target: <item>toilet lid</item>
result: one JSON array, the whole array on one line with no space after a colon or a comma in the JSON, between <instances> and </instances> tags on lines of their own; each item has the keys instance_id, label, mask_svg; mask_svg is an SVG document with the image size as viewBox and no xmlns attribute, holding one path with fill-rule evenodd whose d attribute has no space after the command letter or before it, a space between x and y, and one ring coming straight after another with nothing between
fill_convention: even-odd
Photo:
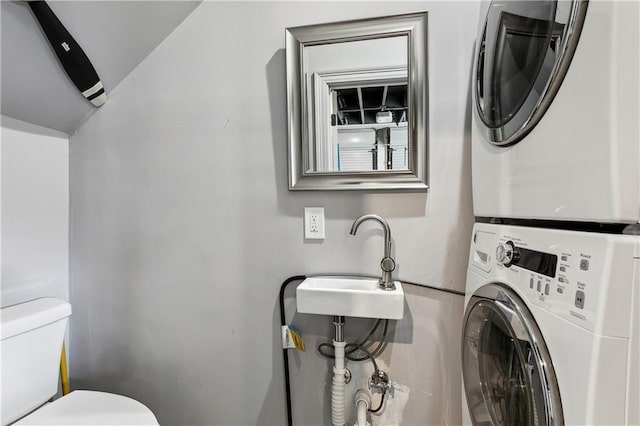
<instances>
[{"instance_id":1,"label":"toilet lid","mask_svg":"<svg viewBox=\"0 0 640 426\"><path fill-rule=\"evenodd\" d=\"M158 422L152 412L143 404L131 398L103 392L77 390L46 405L15 423L14 425L82 425L86 426L101 425L122 425L157 426Z\"/></svg>"}]
</instances>

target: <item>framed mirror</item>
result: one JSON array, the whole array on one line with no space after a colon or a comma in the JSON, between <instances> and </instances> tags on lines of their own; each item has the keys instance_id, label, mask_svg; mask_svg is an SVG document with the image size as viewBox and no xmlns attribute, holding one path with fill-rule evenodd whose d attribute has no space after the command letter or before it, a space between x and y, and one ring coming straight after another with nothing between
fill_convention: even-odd
<instances>
[{"instance_id":1,"label":"framed mirror","mask_svg":"<svg viewBox=\"0 0 640 426\"><path fill-rule=\"evenodd\" d=\"M428 95L427 72L427 12L409 14L297 27L286 29L287 92L289 155L289 190L427 190L427 117Z\"/></svg>"}]
</instances>

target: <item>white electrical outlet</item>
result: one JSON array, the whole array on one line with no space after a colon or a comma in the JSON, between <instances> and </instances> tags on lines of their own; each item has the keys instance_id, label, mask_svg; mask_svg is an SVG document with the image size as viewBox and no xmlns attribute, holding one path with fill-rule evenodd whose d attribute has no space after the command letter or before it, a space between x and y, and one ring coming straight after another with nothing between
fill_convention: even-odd
<instances>
[{"instance_id":1,"label":"white electrical outlet","mask_svg":"<svg viewBox=\"0 0 640 426\"><path fill-rule=\"evenodd\" d=\"M304 212L304 219L305 239L325 239L324 207L305 207Z\"/></svg>"}]
</instances>

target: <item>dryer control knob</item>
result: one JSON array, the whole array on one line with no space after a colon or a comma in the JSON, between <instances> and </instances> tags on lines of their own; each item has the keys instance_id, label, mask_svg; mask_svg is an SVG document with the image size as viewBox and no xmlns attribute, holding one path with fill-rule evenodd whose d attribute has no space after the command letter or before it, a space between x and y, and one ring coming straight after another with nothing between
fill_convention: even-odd
<instances>
[{"instance_id":1,"label":"dryer control knob","mask_svg":"<svg viewBox=\"0 0 640 426\"><path fill-rule=\"evenodd\" d=\"M506 266L511 266L514 259L514 245L512 241L508 241L505 243L499 244L496 250L496 260L500 263Z\"/></svg>"}]
</instances>

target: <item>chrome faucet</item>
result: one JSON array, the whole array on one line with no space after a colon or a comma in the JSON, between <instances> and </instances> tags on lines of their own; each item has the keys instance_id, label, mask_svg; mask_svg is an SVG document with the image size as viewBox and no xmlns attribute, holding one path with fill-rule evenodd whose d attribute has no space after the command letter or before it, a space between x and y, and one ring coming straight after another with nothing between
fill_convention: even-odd
<instances>
[{"instance_id":1,"label":"chrome faucet","mask_svg":"<svg viewBox=\"0 0 640 426\"><path fill-rule=\"evenodd\" d=\"M380 288L387 290L395 290L395 286L392 277L392 272L395 268L395 262L393 258L391 258L391 235L390 228L386 220L380 216L373 214L365 214L354 221L350 230L350 235L356 235L357 230L361 223L368 220L372 220L376 221L382 225L384 232L384 254L380 264L382 271L382 275L379 284Z\"/></svg>"}]
</instances>

